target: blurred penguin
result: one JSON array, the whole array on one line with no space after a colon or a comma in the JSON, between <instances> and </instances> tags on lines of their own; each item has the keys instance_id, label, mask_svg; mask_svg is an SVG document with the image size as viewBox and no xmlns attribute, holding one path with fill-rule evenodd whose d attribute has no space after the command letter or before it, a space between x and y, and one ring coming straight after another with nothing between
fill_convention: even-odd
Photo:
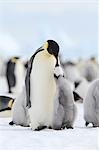
<instances>
[{"instance_id":1,"label":"blurred penguin","mask_svg":"<svg viewBox=\"0 0 99 150\"><path fill-rule=\"evenodd\" d=\"M6 72L5 74L6 70L6 63L2 57L0 57L0 77L5 77L5 76Z\"/></svg>"},{"instance_id":2,"label":"blurred penguin","mask_svg":"<svg viewBox=\"0 0 99 150\"><path fill-rule=\"evenodd\" d=\"M77 86L77 84L75 84L76 86L75 85L75 90L73 90L77 93L78 93L79 96L81 96L81 98L80 102L83 102L83 99L85 99L88 89L90 84L86 79L82 77L82 78Z\"/></svg>"},{"instance_id":3,"label":"blurred penguin","mask_svg":"<svg viewBox=\"0 0 99 150\"><path fill-rule=\"evenodd\" d=\"M55 67L54 73L55 83L56 81L57 88L54 101L55 102L54 107L54 111L53 124L52 128L58 130L66 127L67 129L69 128L73 129L73 126L76 116L77 109L75 104L74 102L73 91L72 91L69 83L67 79L66 80L63 74L62 68L59 66L57 67Z\"/></svg>"},{"instance_id":4,"label":"blurred penguin","mask_svg":"<svg viewBox=\"0 0 99 150\"><path fill-rule=\"evenodd\" d=\"M92 123L93 125L93 127L99 127L99 79L95 80L91 83L91 84L88 90L86 98L84 100L84 118L86 122L85 124L87 127L89 123Z\"/></svg>"},{"instance_id":5,"label":"blurred penguin","mask_svg":"<svg viewBox=\"0 0 99 150\"><path fill-rule=\"evenodd\" d=\"M13 57L8 61L7 65L6 74L8 86L9 91L7 92L12 93L17 93L21 92L25 79L25 68L20 58L18 57Z\"/></svg>"},{"instance_id":6,"label":"blurred penguin","mask_svg":"<svg viewBox=\"0 0 99 150\"><path fill-rule=\"evenodd\" d=\"M99 78L99 66L95 58L93 57L88 60L83 62L81 68L80 69L81 75L85 78L86 78L87 81L90 82L96 79L97 78Z\"/></svg>"},{"instance_id":7,"label":"blurred penguin","mask_svg":"<svg viewBox=\"0 0 99 150\"><path fill-rule=\"evenodd\" d=\"M11 110L14 100L13 98L6 96L0 96L0 112L7 110Z\"/></svg>"},{"instance_id":8,"label":"blurred penguin","mask_svg":"<svg viewBox=\"0 0 99 150\"><path fill-rule=\"evenodd\" d=\"M68 61L64 63L63 62L63 66L66 79L70 82L73 88L72 87L73 91L74 99L75 101L79 101L78 100L82 102L83 99L86 93L87 85L87 81L82 77L78 68L76 65L77 64L71 61ZM82 92L82 88L84 91L85 92Z\"/></svg>"},{"instance_id":9,"label":"blurred penguin","mask_svg":"<svg viewBox=\"0 0 99 150\"><path fill-rule=\"evenodd\" d=\"M75 84L78 85L80 83L81 77L80 73L78 69L79 68L77 68L75 63L71 61L68 61L64 63L63 66L65 75L67 79L73 83L74 83L75 86Z\"/></svg>"}]
</instances>

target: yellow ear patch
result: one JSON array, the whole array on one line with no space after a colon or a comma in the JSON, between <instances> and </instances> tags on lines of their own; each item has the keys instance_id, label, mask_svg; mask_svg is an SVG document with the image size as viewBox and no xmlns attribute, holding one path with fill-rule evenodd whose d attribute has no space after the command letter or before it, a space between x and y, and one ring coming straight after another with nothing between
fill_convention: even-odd
<instances>
[{"instance_id":1,"label":"yellow ear patch","mask_svg":"<svg viewBox=\"0 0 99 150\"><path fill-rule=\"evenodd\" d=\"M43 46L44 49L47 49L48 47L48 42L45 42Z\"/></svg>"},{"instance_id":2,"label":"yellow ear patch","mask_svg":"<svg viewBox=\"0 0 99 150\"><path fill-rule=\"evenodd\" d=\"M17 61L17 59L13 58L11 60L12 63L16 63Z\"/></svg>"},{"instance_id":3,"label":"yellow ear patch","mask_svg":"<svg viewBox=\"0 0 99 150\"><path fill-rule=\"evenodd\" d=\"M8 107L11 108L12 108L13 102L13 100L11 99L8 104Z\"/></svg>"}]
</instances>

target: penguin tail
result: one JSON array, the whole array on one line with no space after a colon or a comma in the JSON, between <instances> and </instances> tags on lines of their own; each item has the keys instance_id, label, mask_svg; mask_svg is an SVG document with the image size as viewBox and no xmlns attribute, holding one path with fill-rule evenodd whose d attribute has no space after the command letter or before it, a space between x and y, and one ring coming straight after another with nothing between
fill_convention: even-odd
<instances>
[{"instance_id":1,"label":"penguin tail","mask_svg":"<svg viewBox=\"0 0 99 150\"><path fill-rule=\"evenodd\" d=\"M14 122L12 121L8 123L10 124L8 125L14 125Z\"/></svg>"}]
</instances>

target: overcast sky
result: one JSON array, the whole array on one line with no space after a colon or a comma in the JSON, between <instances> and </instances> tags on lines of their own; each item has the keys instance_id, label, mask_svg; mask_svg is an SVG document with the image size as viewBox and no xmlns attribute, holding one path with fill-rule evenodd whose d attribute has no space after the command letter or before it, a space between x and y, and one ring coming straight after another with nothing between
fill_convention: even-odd
<instances>
[{"instance_id":1,"label":"overcast sky","mask_svg":"<svg viewBox=\"0 0 99 150\"><path fill-rule=\"evenodd\" d=\"M32 1L20 0L21 1L15 0L10 1L4 0L0 0L0 54L4 56L17 55L22 55L26 57L30 57L34 52L34 51L42 45L46 40L51 39L52 39L58 42L60 46L60 51L64 57L70 59L68 58L88 57L92 55L97 55L97 35L98 29L97 9L97 5L95 0L48 0L45 1L43 0L30 0Z\"/></svg>"}]
</instances>

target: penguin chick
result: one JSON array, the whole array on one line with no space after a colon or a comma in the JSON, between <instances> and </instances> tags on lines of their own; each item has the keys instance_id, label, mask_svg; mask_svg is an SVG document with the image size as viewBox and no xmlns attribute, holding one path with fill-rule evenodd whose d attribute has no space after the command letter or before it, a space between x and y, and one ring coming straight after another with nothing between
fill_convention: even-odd
<instances>
[{"instance_id":1,"label":"penguin chick","mask_svg":"<svg viewBox=\"0 0 99 150\"><path fill-rule=\"evenodd\" d=\"M86 123L85 124L87 127L89 123L92 123L93 127L99 127L99 79L95 79L97 80L94 80L91 84L89 88L85 99L84 100L84 118Z\"/></svg>"},{"instance_id":2,"label":"penguin chick","mask_svg":"<svg viewBox=\"0 0 99 150\"><path fill-rule=\"evenodd\" d=\"M28 112L28 108L26 106L26 95L25 86L22 91L16 99L13 104L12 111L12 121L8 124L13 125L13 124L20 125L26 127L28 127L30 123L29 113Z\"/></svg>"},{"instance_id":3,"label":"penguin chick","mask_svg":"<svg viewBox=\"0 0 99 150\"><path fill-rule=\"evenodd\" d=\"M54 77L57 87L57 88L54 100L54 111L53 124L52 128L58 130L66 127L67 129L69 128L73 128L73 126L76 116L76 106L74 102L73 92L72 91L68 81L67 81L63 75L63 74L60 68L59 67L55 67L54 73ZM57 70L61 72L59 72L57 74Z\"/></svg>"}]
</instances>

